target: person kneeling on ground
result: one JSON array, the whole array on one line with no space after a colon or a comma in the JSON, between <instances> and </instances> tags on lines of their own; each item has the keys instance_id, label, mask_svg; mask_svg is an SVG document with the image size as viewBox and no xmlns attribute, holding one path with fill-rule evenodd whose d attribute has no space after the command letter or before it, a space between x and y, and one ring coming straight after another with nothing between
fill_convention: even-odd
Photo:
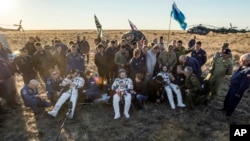
<instances>
[{"instance_id":1,"label":"person kneeling on ground","mask_svg":"<svg viewBox=\"0 0 250 141\"><path fill-rule=\"evenodd\" d=\"M131 94L130 92L133 88L133 84L131 79L126 77L128 76L127 75L125 69L119 69L118 74L119 77L115 79L113 83L111 89L116 92L115 93L113 97L113 106L115 114L114 120L120 118L120 111L119 102L123 97L125 101L124 108L124 114L126 118L128 118L130 117L128 112L129 112L130 107L131 103Z\"/></svg>"},{"instance_id":2,"label":"person kneeling on ground","mask_svg":"<svg viewBox=\"0 0 250 141\"><path fill-rule=\"evenodd\" d=\"M200 104L200 100L202 99L201 97L205 95L200 95L200 91L201 85L199 80L197 76L191 72L193 71L192 68L187 66L188 67L185 67L184 71L181 72L185 75L185 81L184 86L187 100L188 108L194 108L194 105L196 105Z\"/></svg>"},{"instance_id":3,"label":"person kneeling on ground","mask_svg":"<svg viewBox=\"0 0 250 141\"><path fill-rule=\"evenodd\" d=\"M140 109L144 108L143 107L144 102L148 99L148 95L146 89L146 84L143 80L144 77L142 73L139 73L135 74L134 88L131 93L135 95L136 95L136 99L138 103L138 108Z\"/></svg>"},{"instance_id":4,"label":"person kneeling on ground","mask_svg":"<svg viewBox=\"0 0 250 141\"><path fill-rule=\"evenodd\" d=\"M88 102L92 103L94 100L96 96L98 96L100 91L97 83L96 82L95 78L94 78L92 73L91 71L87 71L85 74L86 80L85 78L86 82L86 86L85 84L86 89L81 92L85 93L86 97L86 102Z\"/></svg>"},{"instance_id":5,"label":"person kneeling on ground","mask_svg":"<svg viewBox=\"0 0 250 141\"><path fill-rule=\"evenodd\" d=\"M156 75L159 75L163 77L163 82L164 88L168 98L170 105L172 109L175 109L175 105L172 90L177 96L177 102L178 102L177 106L180 107L185 107L185 104L183 104L181 91L180 90L179 86L171 82L172 81L176 80L175 79L172 74L168 72L168 70L167 66L163 66L162 69L163 70Z\"/></svg>"},{"instance_id":6,"label":"person kneeling on ground","mask_svg":"<svg viewBox=\"0 0 250 141\"><path fill-rule=\"evenodd\" d=\"M160 104L163 100L163 94L162 96L163 91L163 87L162 83L163 79L162 76L158 76L151 78L152 79L147 82L147 90L149 98L149 100L155 102L155 106L156 105Z\"/></svg>"},{"instance_id":7,"label":"person kneeling on ground","mask_svg":"<svg viewBox=\"0 0 250 141\"><path fill-rule=\"evenodd\" d=\"M39 84L39 82L37 80L33 79L31 80L30 80L28 84L24 86L21 90L21 96L23 100L25 106L27 107L31 107L31 108L33 111L35 115L37 115L39 111L39 108L43 107L47 107L51 106L50 102L48 102L44 100L43 100L38 96L38 92L37 88Z\"/></svg>"},{"instance_id":8,"label":"person kneeling on ground","mask_svg":"<svg viewBox=\"0 0 250 141\"><path fill-rule=\"evenodd\" d=\"M65 92L63 92L61 96L57 101L52 111L49 111L48 114L54 117L56 117L58 112L60 109L62 105L62 104L66 102L66 100L70 98L70 102L72 102L72 108L71 112L66 114L70 120L71 119L73 118L73 117L76 105L78 96L78 89L84 86L84 80L81 76L80 78L78 71L75 69L71 69L69 72L69 73L65 79L63 80L62 85L63 86L67 87L66 88Z\"/></svg>"}]
</instances>

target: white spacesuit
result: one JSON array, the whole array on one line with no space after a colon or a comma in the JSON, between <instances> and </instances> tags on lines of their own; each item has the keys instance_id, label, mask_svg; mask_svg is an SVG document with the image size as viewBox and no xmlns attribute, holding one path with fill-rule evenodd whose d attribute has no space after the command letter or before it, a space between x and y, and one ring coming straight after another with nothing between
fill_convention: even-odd
<instances>
[{"instance_id":1,"label":"white spacesuit","mask_svg":"<svg viewBox=\"0 0 250 141\"><path fill-rule=\"evenodd\" d=\"M113 83L112 86L112 90L116 91L113 97L113 106L115 114L114 120L120 118L120 111L119 102L123 97L125 102L124 107L124 114L126 118L129 118L129 112L128 114L131 104L131 97L130 90L134 89L133 88L133 84L131 79L129 78L127 78L125 70L121 69L123 70L119 70L118 75L119 73L119 78L116 78Z\"/></svg>"},{"instance_id":2,"label":"white spacesuit","mask_svg":"<svg viewBox=\"0 0 250 141\"><path fill-rule=\"evenodd\" d=\"M68 112L67 114L68 118L72 119L73 117L76 105L78 96L78 89L84 86L84 80L81 76L80 78L79 74L76 72L72 74L70 74L72 78L71 79L67 77L63 80L62 85L63 86L67 86L70 88L64 92L57 101L55 105L53 110L48 112L48 114L54 117L56 117L58 112L63 104L64 104L67 99L70 98L70 100L72 103L72 108L70 113Z\"/></svg>"},{"instance_id":3,"label":"white spacesuit","mask_svg":"<svg viewBox=\"0 0 250 141\"><path fill-rule=\"evenodd\" d=\"M173 83L171 83L170 77L170 73L162 71L163 72L161 72L156 75L159 75L163 77L163 82L165 91L167 94L168 99L171 107L173 109L175 109L175 105L173 97L173 95L172 91L174 91L174 92L177 96L177 106L180 107L185 107L185 104L183 104L181 91L180 90L179 86Z\"/></svg>"}]
</instances>

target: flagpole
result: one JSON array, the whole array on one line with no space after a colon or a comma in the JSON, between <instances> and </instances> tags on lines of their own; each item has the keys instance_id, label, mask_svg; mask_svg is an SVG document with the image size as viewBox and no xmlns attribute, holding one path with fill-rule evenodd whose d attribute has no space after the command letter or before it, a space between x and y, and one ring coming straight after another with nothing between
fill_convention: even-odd
<instances>
[{"instance_id":1,"label":"flagpole","mask_svg":"<svg viewBox=\"0 0 250 141\"><path fill-rule=\"evenodd\" d=\"M172 19L170 15L169 28L168 33L168 37L167 41L168 45L170 44L169 41L170 37L170 33L171 23L171 19Z\"/></svg>"}]
</instances>

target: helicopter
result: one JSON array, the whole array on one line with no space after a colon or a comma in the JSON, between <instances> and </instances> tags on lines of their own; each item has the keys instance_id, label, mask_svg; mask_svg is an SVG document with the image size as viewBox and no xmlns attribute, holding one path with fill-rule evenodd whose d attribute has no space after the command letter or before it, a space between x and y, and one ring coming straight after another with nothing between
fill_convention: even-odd
<instances>
[{"instance_id":1,"label":"helicopter","mask_svg":"<svg viewBox=\"0 0 250 141\"><path fill-rule=\"evenodd\" d=\"M247 27L244 29L237 29L237 27L233 26L232 27L232 23L230 23L230 28L221 27L217 27L213 26L200 24L198 25L190 26L192 27L188 29L187 32L193 34L205 35L209 33L210 31L214 33L226 34L231 33L243 33L250 32L246 29L249 27Z\"/></svg>"},{"instance_id":2,"label":"helicopter","mask_svg":"<svg viewBox=\"0 0 250 141\"><path fill-rule=\"evenodd\" d=\"M208 27L208 26L200 24L199 25L195 25L188 29L187 32L190 33L194 34L205 35L209 33L209 32L213 30L213 29Z\"/></svg>"},{"instance_id":3,"label":"helicopter","mask_svg":"<svg viewBox=\"0 0 250 141\"><path fill-rule=\"evenodd\" d=\"M1 32L12 31L22 31L22 39L24 43L24 30L22 26L22 20L20 20L19 24L15 24L12 26L17 26L17 29L4 28L0 27L0 36L0 40L4 45L4 47L9 48L7 49L11 50L11 48L9 44L6 36L4 35L6 34L1 33ZM9 54L9 59L12 60L15 58L16 54L14 51L13 53Z\"/></svg>"},{"instance_id":4,"label":"helicopter","mask_svg":"<svg viewBox=\"0 0 250 141\"><path fill-rule=\"evenodd\" d=\"M2 32L9 31L22 31L20 30L24 31L23 27L22 26L22 20L20 20L19 24L15 24L12 26L17 26L18 28L17 29L13 29L0 27L0 31L4 31Z\"/></svg>"}]
</instances>

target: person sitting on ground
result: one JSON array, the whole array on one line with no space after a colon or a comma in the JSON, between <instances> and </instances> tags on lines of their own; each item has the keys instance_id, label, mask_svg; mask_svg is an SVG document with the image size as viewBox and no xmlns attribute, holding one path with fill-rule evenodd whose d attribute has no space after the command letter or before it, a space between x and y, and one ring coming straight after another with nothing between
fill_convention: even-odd
<instances>
[{"instance_id":1,"label":"person sitting on ground","mask_svg":"<svg viewBox=\"0 0 250 141\"><path fill-rule=\"evenodd\" d=\"M39 112L41 107L42 108L51 106L51 103L41 99L38 94L38 90L37 90L39 83L37 80L33 79L29 81L29 84L25 85L21 90L21 96L23 100L25 106L27 107L31 107L31 108L33 111L36 116Z\"/></svg>"},{"instance_id":2,"label":"person sitting on ground","mask_svg":"<svg viewBox=\"0 0 250 141\"><path fill-rule=\"evenodd\" d=\"M99 95L100 91L97 83L94 77L93 78L93 73L91 71L87 71L85 74L86 86L85 84L85 88L87 89L83 90L83 94L84 92L86 96L86 102L88 102L92 103L94 101L95 97Z\"/></svg>"},{"instance_id":3,"label":"person sitting on ground","mask_svg":"<svg viewBox=\"0 0 250 141\"><path fill-rule=\"evenodd\" d=\"M163 87L162 83L163 79L162 76L158 76L151 78L147 83L147 90L149 98L149 100L155 102L156 105L160 104L163 98L163 94L162 96L163 91Z\"/></svg>"},{"instance_id":4,"label":"person sitting on ground","mask_svg":"<svg viewBox=\"0 0 250 141\"><path fill-rule=\"evenodd\" d=\"M83 78L79 76L79 72L75 69L71 69L70 71L69 69L69 73L65 79L63 80L62 85L63 87L64 85L65 89L61 96L57 101L52 111L49 111L48 114L54 117L56 117L62 105L62 104L66 102L66 100L70 98L70 102L72 102L72 107L71 112L66 114L69 119L72 119L74 114L75 109L78 97L78 89L84 86L84 82L85 82Z\"/></svg>"},{"instance_id":5,"label":"person sitting on ground","mask_svg":"<svg viewBox=\"0 0 250 141\"><path fill-rule=\"evenodd\" d=\"M148 99L148 95L146 89L146 84L144 80L142 79L144 79L144 75L141 73L137 73L135 76L134 84L134 88L131 93L132 95L133 93L136 97L136 99L138 103L138 108L140 109L144 108L143 107L144 102Z\"/></svg>"},{"instance_id":6,"label":"person sitting on ground","mask_svg":"<svg viewBox=\"0 0 250 141\"><path fill-rule=\"evenodd\" d=\"M116 92L115 93L113 96L113 106L115 114L114 119L116 119L120 118L120 111L119 102L123 97L125 102L124 109L124 114L126 118L128 118L130 117L129 112L128 114L130 108L131 102L131 94L130 92L133 88L133 83L131 79L127 77L127 75L125 69L119 69L118 74L118 78L115 79L113 83L111 89Z\"/></svg>"},{"instance_id":7,"label":"person sitting on ground","mask_svg":"<svg viewBox=\"0 0 250 141\"><path fill-rule=\"evenodd\" d=\"M175 79L172 74L168 72L168 70L167 66L164 65L161 72L156 75L161 76L162 76L163 80L163 82L164 88L168 98L170 105L172 109L175 109L175 105L172 90L177 96L177 102L178 102L177 106L180 107L185 107L185 104L183 104L181 91L180 90L179 86L171 82L175 80Z\"/></svg>"}]
</instances>

